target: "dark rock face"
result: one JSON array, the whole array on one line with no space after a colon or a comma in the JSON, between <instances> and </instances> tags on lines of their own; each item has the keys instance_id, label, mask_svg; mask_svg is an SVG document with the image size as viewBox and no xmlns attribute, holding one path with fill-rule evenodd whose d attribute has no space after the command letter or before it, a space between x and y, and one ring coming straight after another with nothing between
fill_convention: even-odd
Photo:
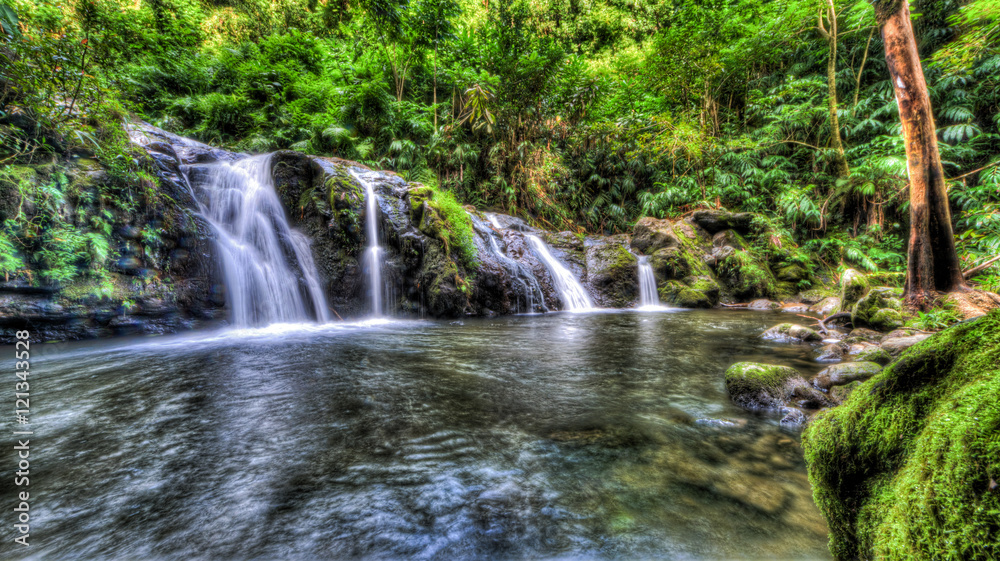
<instances>
[{"instance_id":1,"label":"dark rock face","mask_svg":"<svg viewBox=\"0 0 1000 561\"><path fill-rule=\"evenodd\" d=\"M216 324L225 319L225 292L219 281L210 227L193 211L197 206L184 172L198 162L236 159L235 155L143 125L132 130L135 140L147 149L160 183L160 203L142 205L132 212L115 211L111 217L112 227L108 237L111 273L107 283L85 280L47 286L16 279L0 284L0 341L11 343L17 330L27 329L35 340L73 340L129 334L160 334ZM99 188L108 177L95 162L81 158L65 163L67 178L82 190Z\"/></svg>"},{"instance_id":2,"label":"dark rock face","mask_svg":"<svg viewBox=\"0 0 1000 561\"><path fill-rule=\"evenodd\" d=\"M733 213L725 211L704 210L693 213L691 221L712 235L724 230L734 230L741 234L746 234L750 231L753 220L753 214L749 213Z\"/></svg>"}]
</instances>

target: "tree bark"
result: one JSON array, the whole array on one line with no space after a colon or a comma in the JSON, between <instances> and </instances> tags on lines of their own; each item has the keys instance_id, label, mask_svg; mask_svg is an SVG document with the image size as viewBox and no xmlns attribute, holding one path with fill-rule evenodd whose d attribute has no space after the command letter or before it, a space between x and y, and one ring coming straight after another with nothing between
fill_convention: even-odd
<instances>
[{"instance_id":1,"label":"tree bark","mask_svg":"<svg viewBox=\"0 0 1000 561\"><path fill-rule=\"evenodd\" d=\"M911 227L908 252L908 264L904 295L908 303L922 309L926 309L933 304L935 291L947 292L968 290L962 272L956 249L945 179L941 163L931 105L912 27L908 2L904 0L877 0L874 4L886 51L886 58L899 108L907 159L910 187L910 213Z\"/></svg>"},{"instance_id":2,"label":"tree bark","mask_svg":"<svg viewBox=\"0 0 1000 561\"><path fill-rule=\"evenodd\" d=\"M824 27L822 13L819 18L818 28L821 34L828 42L830 54L827 67L828 83L828 101L832 139L832 143L835 153L835 174L842 179L848 177L850 173L840 132L838 112L838 101L836 81L836 66L838 31L834 0L827 0L827 10L830 29L828 30Z\"/></svg>"}]
</instances>

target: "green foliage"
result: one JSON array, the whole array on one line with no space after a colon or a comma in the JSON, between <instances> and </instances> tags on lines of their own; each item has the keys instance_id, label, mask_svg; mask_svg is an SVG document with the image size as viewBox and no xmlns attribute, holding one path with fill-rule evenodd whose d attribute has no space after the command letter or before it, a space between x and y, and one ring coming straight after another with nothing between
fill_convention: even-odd
<instances>
[{"instance_id":1,"label":"green foliage","mask_svg":"<svg viewBox=\"0 0 1000 561\"><path fill-rule=\"evenodd\" d=\"M940 307L924 312L917 311L917 317L907 322L907 325L923 330L930 331L938 331L946 328L962 320L962 314L955 308L953 304L946 303Z\"/></svg>"}]
</instances>

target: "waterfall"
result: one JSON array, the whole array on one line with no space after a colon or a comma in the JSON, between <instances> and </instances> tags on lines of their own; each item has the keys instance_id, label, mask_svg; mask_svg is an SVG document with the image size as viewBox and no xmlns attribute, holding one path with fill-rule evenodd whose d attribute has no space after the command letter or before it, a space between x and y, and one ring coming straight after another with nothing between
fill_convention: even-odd
<instances>
[{"instance_id":1,"label":"waterfall","mask_svg":"<svg viewBox=\"0 0 1000 561\"><path fill-rule=\"evenodd\" d=\"M372 315L377 317L382 315L382 292L383 288L381 279L383 250L379 244L379 210L377 198L372 185L351 169L351 175L364 187L366 195L366 234L368 245L365 254L365 265L368 271L370 299Z\"/></svg>"},{"instance_id":2,"label":"waterfall","mask_svg":"<svg viewBox=\"0 0 1000 561\"><path fill-rule=\"evenodd\" d=\"M535 294L537 293L540 303L540 308L547 312L543 291L537 279L529 268L508 256L505 251L501 249L497 241L498 233L487 228L480 228L488 240L490 250L510 276L512 280L517 280L521 286L524 297L524 312L532 314L535 310ZM502 228L494 215L487 214L490 223L496 230L502 230ZM520 298L518 298L517 307L517 312L521 313Z\"/></svg>"},{"instance_id":3,"label":"waterfall","mask_svg":"<svg viewBox=\"0 0 1000 561\"><path fill-rule=\"evenodd\" d=\"M657 287L655 278L648 256L639 256L638 261L638 271L640 298L640 307L657 307L661 306L657 291Z\"/></svg>"},{"instance_id":4,"label":"waterfall","mask_svg":"<svg viewBox=\"0 0 1000 561\"><path fill-rule=\"evenodd\" d=\"M559 294L566 310L573 311L588 310L594 307L589 295L580 283L569 270L552 255L544 242L535 235L525 235L532 245L536 253L546 266L552 275L556 290Z\"/></svg>"},{"instance_id":5,"label":"waterfall","mask_svg":"<svg viewBox=\"0 0 1000 561\"><path fill-rule=\"evenodd\" d=\"M279 322L327 321L329 313L307 237L290 227L274 187L270 170L270 155L264 155L215 166L204 188L208 204L199 203L201 214L210 224L216 235L216 247L221 258L228 303L232 311L234 325L241 327L256 326Z\"/></svg>"}]
</instances>

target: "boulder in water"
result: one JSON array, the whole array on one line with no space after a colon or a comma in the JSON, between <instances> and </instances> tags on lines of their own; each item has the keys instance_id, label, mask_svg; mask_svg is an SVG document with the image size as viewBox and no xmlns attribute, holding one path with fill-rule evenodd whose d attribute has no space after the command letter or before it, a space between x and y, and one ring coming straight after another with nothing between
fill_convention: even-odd
<instances>
[{"instance_id":1,"label":"boulder in water","mask_svg":"<svg viewBox=\"0 0 1000 561\"><path fill-rule=\"evenodd\" d=\"M767 330L761 334L761 338L782 342L817 342L822 340L822 336L814 330L797 324L783 323Z\"/></svg>"},{"instance_id":2,"label":"boulder in water","mask_svg":"<svg viewBox=\"0 0 1000 561\"><path fill-rule=\"evenodd\" d=\"M854 269L848 269L841 275L840 290L840 296L841 304L840 311L846 312L850 312L857 301L861 299L868 291L870 286L867 277L862 273Z\"/></svg>"},{"instance_id":3,"label":"boulder in water","mask_svg":"<svg viewBox=\"0 0 1000 561\"><path fill-rule=\"evenodd\" d=\"M792 398L795 387L807 384L799 372L792 368L778 365L748 362L740 362L729 367L725 374L726 387L732 400L743 407L750 409L780 409Z\"/></svg>"},{"instance_id":4,"label":"boulder in water","mask_svg":"<svg viewBox=\"0 0 1000 561\"><path fill-rule=\"evenodd\" d=\"M628 237L623 235L588 240L585 251L587 270L586 283L599 306L606 307L624 308L634 306L638 295L638 259L627 249Z\"/></svg>"}]
</instances>

